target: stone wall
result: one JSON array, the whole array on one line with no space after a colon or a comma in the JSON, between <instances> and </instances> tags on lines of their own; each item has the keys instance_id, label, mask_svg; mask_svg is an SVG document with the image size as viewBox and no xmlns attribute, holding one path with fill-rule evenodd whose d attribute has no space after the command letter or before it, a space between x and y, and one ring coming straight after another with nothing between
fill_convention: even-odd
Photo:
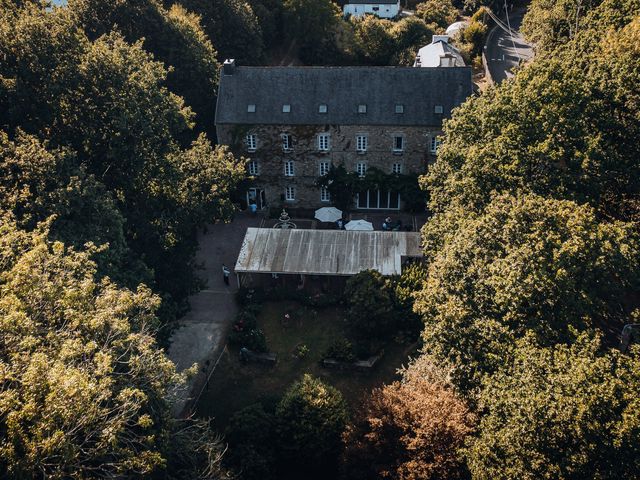
<instances>
[{"instance_id":1,"label":"stone wall","mask_svg":"<svg viewBox=\"0 0 640 480\"><path fill-rule=\"evenodd\" d=\"M348 170L355 171L357 163L365 163L368 168L375 167L387 173L392 173L393 164L398 163L402 165L402 173L422 173L426 171L427 165L436 158L430 152L430 144L432 136L441 134L441 128L384 126L279 126L217 125L218 143L229 145L235 154L258 162L258 175L251 181L251 186L264 190L268 206L273 207L288 206L294 208L317 208L331 203L321 201L319 188L314 187L320 173L320 162L328 162L336 166L343 164ZM327 153L318 151L317 136L321 133L330 133L330 149ZM248 133L257 134L257 149L252 152L247 149L245 139ZM365 135L367 139L367 149L365 153L356 152L356 139L357 135ZM292 149L286 153L283 149L282 136L285 132L292 136ZM286 186L295 186L295 201L287 201L283 198ZM403 152L394 152L394 136L404 137ZM287 161L294 161L294 176L285 176L285 165Z\"/></svg>"}]
</instances>

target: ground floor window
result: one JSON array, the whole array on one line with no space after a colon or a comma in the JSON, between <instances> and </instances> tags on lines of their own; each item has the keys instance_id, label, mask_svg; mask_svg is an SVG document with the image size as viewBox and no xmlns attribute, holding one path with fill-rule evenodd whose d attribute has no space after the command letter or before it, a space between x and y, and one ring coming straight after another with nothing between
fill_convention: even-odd
<instances>
[{"instance_id":1,"label":"ground floor window","mask_svg":"<svg viewBox=\"0 0 640 480\"><path fill-rule=\"evenodd\" d=\"M285 200L288 201L294 201L295 199L295 187L293 186L287 186L285 189Z\"/></svg>"},{"instance_id":2,"label":"ground floor window","mask_svg":"<svg viewBox=\"0 0 640 480\"><path fill-rule=\"evenodd\" d=\"M330 193L326 187L321 187L320 192L320 200L323 202L329 202L330 200Z\"/></svg>"},{"instance_id":3,"label":"ground floor window","mask_svg":"<svg viewBox=\"0 0 640 480\"><path fill-rule=\"evenodd\" d=\"M356 196L356 205L358 209L400 209L400 194L397 192L386 190L366 190L368 191L358 193Z\"/></svg>"}]
</instances>

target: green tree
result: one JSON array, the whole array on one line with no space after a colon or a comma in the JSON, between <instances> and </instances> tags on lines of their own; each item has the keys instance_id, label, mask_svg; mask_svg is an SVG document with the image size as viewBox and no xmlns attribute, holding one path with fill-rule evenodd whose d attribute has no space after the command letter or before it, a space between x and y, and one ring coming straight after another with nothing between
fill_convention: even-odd
<instances>
[{"instance_id":1,"label":"green tree","mask_svg":"<svg viewBox=\"0 0 640 480\"><path fill-rule=\"evenodd\" d=\"M427 1L417 4L415 10L416 16L424 21L427 25L435 24L439 30L443 31L451 24L455 21L458 15L458 10L453 4L451 0L427 0Z\"/></svg>"},{"instance_id":2,"label":"green tree","mask_svg":"<svg viewBox=\"0 0 640 480\"><path fill-rule=\"evenodd\" d=\"M75 155L75 167L68 167L69 172L79 171L103 185L124 220L124 234L128 248L134 255L133 262L128 253L119 261L137 265L142 258L155 277L152 287L157 288L164 298L163 317L169 319L178 312L173 310L198 285L193 273L193 256L195 249L195 229L204 222L230 213L229 195L241 175L242 165L223 149L213 149L203 137L197 138L190 147L187 141L192 123L192 113L182 100L165 87L167 72L161 63L153 60L140 41L130 46L119 33L111 33L91 42L64 8L49 13L35 7L25 9L0 13L0 54L5 59L0 66L5 93L1 95L0 116L10 136L18 129L46 140L48 150L61 149ZM130 281L134 285L149 278L143 276ZM115 279L119 273L115 268L107 273ZM92 241L102 245L103 239L98 236ZM114 243L112 254L120 252ZM94 220L98 223L112 216Z\"/></svg>"},{"instance_id":3,"label":"green tree","mask_svg":"<svg viewBox=\"0 0 640 480\"><path fill-rule=\"evenodd\" d=\"M307 64L326 64L328 59L335 55L336 49L335 39L338 27L342 20L339 7L330 0L283 0L283 22L286 27L284 31L288 41L295 42L299 52L300 59Z\"/></svg>"},{"instance_id":4,"label":"green tree","mask_svg":"<svg viewBox=\"0 0 640 480\"><path fill-rule=\"evenodd\" d=\"M534 44L539 53L553 50L556 46L561 45L572 39L584 25L588 12L600 4L602 0L533 0L529 6L522 23L522 31L526 38Z\"/></svg>"},{"instance_id":5,"label":"green tree","mask_svg":"<svg viewBox=\"0 0 640 480\"><path fill-rule=\"evenodd\" d=\"M361 342L367 342L384 339L397 329L397 314L392 295L391 287L388 281L378 272L374 270L366 270L355 275L348 280L344 292L344 296L347 307L346 316L348 328L354 338Z\"/></svg>"},{"instance_id":6,"label":"green tree","mask_svg":"<svg viewBox=\"0 0 640 480\"><path fill-rule=\"evenodd\" d=\"M169 421L168 391L179 381L174 366L153 340L158 321L155 314L161 300L142 284L134 291L119 288L107 279L96 281L96 265L89 257L97 250L90 243L86 251L76 251L59 242L48 242L46 227L38 227L32 234L21 231L5 218L0 225L0 344L0 473L3 478L31 478L43 476L54 478L134 477L163 472L169 476L178 471L195 475L219 471L220 443L202 423ZM179 453L171 453L171 437L183 450Z\"/></svg>"},{"instance_id":7,"label":"green tree","mask_svg":"<svg viewBox=\"0 0 640 480\"><path fill-rule=\"evenodd\" d=\"M403 380L373 390L345 435L345 477L353 480L379 478L392 478L403 480L453 479L464 478L463 459L459 452L466 438L473 430L475 418L463 401L457 397L447 379L446 372L438 367L426 357L420 357L403 372Z\"/></svg>"},{"instance_id":8,"label":"green tree","mask_svg":"<svg viewBox=\"0 0 640 480\"><path fill-rule=\"evenodd\" d=\"M445 127L445 140L438 154L438 160L425 179L424 185L430 192L430 209L437 212L452 208L480 211L495 193L523 190L557 198L573 199L580 203L588 202L607 218L637 219L640 172L636 152L635 138L639 135L638 104L634 103L633 84L638 75L634 58L638 50L634 40L637 24L623 28L640 6L639 1L606 2L592 12L591 28L584 31L565 47L556 51L554 56L539 58L530 67L522 69L514 80L463 104Z\"/></svg>"},{"instance_id":9,"label":"green tree","mask_svg":"<svg viewBox=\"0 0 640 480\"><path fill-rule=\"evenodd\" d=\"M335 473L338 458L341 452L341 436L346 426L348 418L346 404L340 392L306 373L286 391L276 409L279 436L278 451L281 468L294 478L303 475L308 478L327 478Z\"/></svg>"},{"instance_id":10,"label":"green tree","mask_svg":"<svg viewBox=\"0 0 640 480\"><path fill-rule=\"evenodd\" d=\"M275 470L277 455L276 420L274 413L265 411L263 405L258 403L249 406L235 413L231 418L225 433L225 439L229 444L229 453L225 457L225 462L234 467L234 470L240 472L243 480L267 480L275 478Z\"/></svg>"},{"instance_id":11,"label":"green tree","mask_svg":"<svg viewBox=\"0 0 640 480\"><path fill-rule=\"evenodd\" d=\"M201 22L205 32L218 52L220 59L233 58L242 63L251 65L260 64L264 53L264 44L259 21L250 4L243 0L183 0L175 2L183 6L189 11L201 16ZM164 3L175 3L168 0Z\"/></svg>"},{"instance_id":12,"label":"green tree","mask_svg":"<svg viewBox=\"0 0 640 480\"><path fill-rule=\"evenodd\" d=\"M375 65L389 65L392 57L396 50L395 41L391 31L394 22L371 15L366 15L360 18L356 17L351 20L358 45L358 53L363 63Z\"/></svg>"},{"instance_id":13,"label":"green tree","mask_svg":"<svg viewBox=\"0 0 640 480\"><path fill-rule=\"evenodd\" d=\"M153 54L154 58L164 63L167 73L166 85L170 91L184 98L185 102L197 113L196 124L198 131L205 131L212 135L215 131L214 116L219 65L216 59L217 54L202 28L198 16L188 12L179 5L174 5L167 11L158 0L143 0L106 2L98 0L69 0L68 8L76 23L81 26L90 39L94 40L115 30L121 32L128 43L133 43L142 39L144 49Z\"/></svg>"},{"instance_id":14,"label":"green tree","mask_svg":"<svg viewBox=\"0 0 640 480\"><path fill-rule=\"evenodd\" d=\"M511 354L514 339L533 331L543 345L573 341L576 332L604 324L613 325L623 321L628 314L622 307L625 296L637 288L640 277L638 237L633 225L618 223L600 223L593 209L567 201L550 200L530 195L517 197L503 196L497 198L486 207L484 214L466 219L444 236L444 243L429 257L428 274L415 305L425 323L423 337L426 350L438 359L456 365L454 376L457 386L468 391L478 386L483 375L495 371ZM428 224L425 230L428 243L431 235L443 235Z\"/></svg>"},{"instance_id":15,"label":"green tree","mask_svg":"<svg viewBox=\"0 0 640 480\"><path fill-rule=\"evenodd\" d=\"M640 470L640 404L637 393L640 388L640 359L637 349L628 356L613 350L603 352L598 338L591 339L584 334L572 346L560 345L549 348L540 348L530 337L519 343L514 359L487 380L481 399L481 405L486 414L481 421L478 436L470 440L466 455L473 479L532 479L635 478Z\"/></svg>"}]
</instances>

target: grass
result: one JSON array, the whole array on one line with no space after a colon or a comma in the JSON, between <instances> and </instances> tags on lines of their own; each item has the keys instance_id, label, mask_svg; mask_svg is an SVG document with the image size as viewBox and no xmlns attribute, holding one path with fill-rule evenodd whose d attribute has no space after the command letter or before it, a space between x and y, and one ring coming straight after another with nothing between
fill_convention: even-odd
<instances>
[{"instance_id":1,"label":"grass","mask_svg":"<svg viewBox=\"0 0 640 480\"><path fill-rule=\"evenodd\" d=\"M258 326L266 334L268 350L277 354L279 360L275 366L265 366L257 364L244 364L239 361L237 348L227 347L209 384L199 401L196 412L199 417L212 417L218 427L224 427L234 412L259 401L269 405L275 404L286 389L304 373L311 373L339 389L352 407L357 407L364 394L373 388L396 379L396 371L406 360L414 347L390 341L380 362L369 372L356 372L324 369L319 363L323 352L337 339L344 337L343 313L339 307L332 307L317 311L301 306L294 302L267 302L258 318ZM297 347L303 343L310 350L305 358L299 359L294 356ZM284 313L289 313L292 318L287 325L283 324Z\"/></svg>"}]
</instances>

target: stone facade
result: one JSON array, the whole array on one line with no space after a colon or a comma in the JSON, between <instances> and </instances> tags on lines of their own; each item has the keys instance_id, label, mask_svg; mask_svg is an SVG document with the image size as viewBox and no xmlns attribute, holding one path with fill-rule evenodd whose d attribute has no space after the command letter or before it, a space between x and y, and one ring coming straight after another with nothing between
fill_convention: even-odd
<instances>
[{"instance_id":1,"label":"stone facade","mask_svg":"<svg viewBox=\"0 0 640 480\"><path fill-rule=\"evenodd\" d=\"M239 125L217 124L218 143L229 145L235 154L256 162L252 168L257 168L257 175L253 175L247 193L247 201L255 199L260 208L287 206L291 208L315 208L331 205L331 201L326 198L322 199L320 190L315 184L321 173L321 163L337 166L344 165L347 170L357 171L359 164L365 164L367 169L374 167L386 173L394 173L394 165L402 173L425 173L428 163L436 159L432 149L432 139L442 133L439 127L390 126L366 125ZM318 134L329 134L329 151L318 151ZM357 136L366 137L366 151L358 151ZM291 136L291 148L285 151L283 147L283 133ZM248 148L246 139L249 134L255 135L255 150ZM286 199L286 187L294 187L294 200ZM393 201L382 206L393 209L402 207ZM401 149L396 137L402 137Z\"/></svg>"}]
</instances>

